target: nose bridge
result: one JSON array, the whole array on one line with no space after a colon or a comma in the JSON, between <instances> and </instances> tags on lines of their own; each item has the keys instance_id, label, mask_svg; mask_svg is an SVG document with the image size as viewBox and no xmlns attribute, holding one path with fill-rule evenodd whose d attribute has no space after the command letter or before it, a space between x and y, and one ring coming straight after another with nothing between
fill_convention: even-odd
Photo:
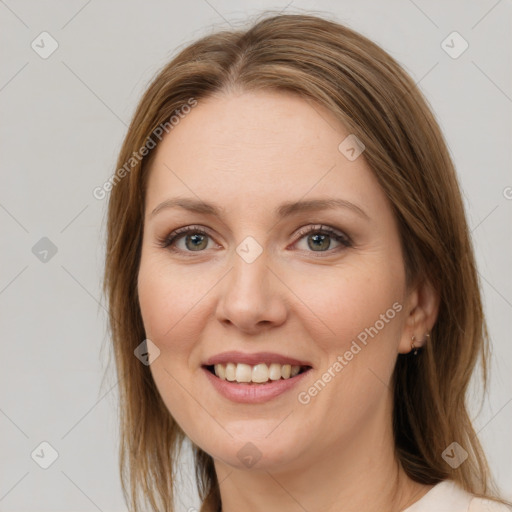
<instances>
[{"instance_id":1,"label":"nose bridge","mask_svg":"<svg viewBox=\"0 0 512 512\"><path fill-rule=\"evenodd\" d=\"M254 242L248 241L244 241L238 245L232 259L233 268L232 273L233 286L243 294L250 292L251 296L263 295L269 292L268 287L269 260L267 252L260 245L256 246Z\"/></svg>"},{"instance_id":2,"label":"nose bridge","mask_svg":"<svg viewBox=\"0 0 512 512\"><path fill-rule=\"evenodd\" d=\"M247 237L236 248L233 252L231 261L232 267L223 285L217 313L219 320L225 322L229 322L244 330L252 330L260 324L266 324L271 323L278 324L282 322L286 316L285 302L282 295L284 291L270 269L272 263L268 257L268 253L253 237Z\"/></svg>"}]
</instances>

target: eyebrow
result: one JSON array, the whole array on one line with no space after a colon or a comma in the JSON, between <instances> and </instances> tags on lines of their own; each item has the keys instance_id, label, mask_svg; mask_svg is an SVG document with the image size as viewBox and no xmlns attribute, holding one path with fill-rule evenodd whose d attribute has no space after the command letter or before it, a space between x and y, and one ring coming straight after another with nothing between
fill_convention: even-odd
<instances>
[{"instance_id":1,"label":"eyebrow","mask_svg":"<svg viewBox=\"0 0 512 512\"><path fill-rule=\"evenodd\" d=\"M370 220L368 214L359 206L346 200L337 198L327 198L325 199L319 199L295 201L286 202L280 205L274 212L276 216L283 218L298 213L339 208L349 209L365 219ZM191 198L174 198L164 201L156 206L150 214L151 218L164 209L175 208L182 208L192 212L220 217L225 213L225 208L219 206L214 204Z\"/></svg>"}]
</instances>

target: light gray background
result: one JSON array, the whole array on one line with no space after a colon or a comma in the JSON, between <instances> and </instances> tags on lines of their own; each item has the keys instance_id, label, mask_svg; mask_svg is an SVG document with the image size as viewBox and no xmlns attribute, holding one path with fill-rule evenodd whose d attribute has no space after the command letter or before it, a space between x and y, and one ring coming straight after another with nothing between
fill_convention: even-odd
<instances>
[{"instance_id":1,"label":"light gray background","mask_svg":"<svg viewBox=\"0 0 512 512\"><path fill-rule=\"evenodd\" d=\"M312 10L329 14L373 39L405 66L427 96L445 134L460 177L477 256L494 353L490 394L475 422L495 475L505 496L512 500L512 451L510 439L512 420L512 284L510 268L512 249L510 226L512 209L511 142L511 2L506 0L458 1L347 1L241 2L219 0L161 1L0 1L0 36L2 51L0 86L2 176L0 194L1 247L0 302L3 348L0 363L0 426L1 432L0 511L124 511L117 466L117 380L112 370L102 382L107 365L106 314L100 292L103 263L105 200L94 200L91 190L103 184L115 169L116 156L137 102L154 73L181 47L216 27L224 28L248 15L270 8L292 13ZM453 30L459 32L470 46L458 59L452 59L441 47L441 43ZM30 456L43 440L51 444L60 456L47 470L41 468ZM42 31L48 31L60 46L48 59L42 59L30 46ZM48 237L57 248L57 254L42 263L31 250L42 237ZM191 492L180 493L179 510L198 505L190 470L183 475Z\"/></svg>"}]
</instances>

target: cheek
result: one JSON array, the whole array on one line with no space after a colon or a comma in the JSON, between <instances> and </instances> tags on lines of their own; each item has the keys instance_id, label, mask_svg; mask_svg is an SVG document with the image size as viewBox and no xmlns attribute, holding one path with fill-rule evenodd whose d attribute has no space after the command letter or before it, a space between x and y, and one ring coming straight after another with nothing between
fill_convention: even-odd
<instances>
[{"instance_id":1,"label":"cheek","mask_svg":"<svg viewBox=\"0 0 512 512\"><path fill-rule=\"evenodd\" d=\"M365 269L352 267L337 274L315 279L315 285L303 283L302 293L307 297L306 304L311 304L316 316L304 310L312 320L308 325L308 334L322 353L321 367L315 377L323 382L311 381L301 390L311 399L321 416L329 416L334 410L343 410L347 429L354 428L381 403L388 389L396 361L398 344L403 321L402 284L399 275L382 271L382 267L374 268L365 265ZM322 319L321 324L316 317Z\"/></svg>"},{"instance_id":2,"label":"cheek","mask_svg":"<svg viewBox=\"0 0 512 512\"><path fill-rule=\"evenodd\" d=\"M172 265L161 254L150 254L146 257L142 256L138 279L138 290L139 302L146 335L150 339L157 345L163 354L168 353L173 355L172 360L178 361L180 353L185 357L191 350L196 340L200 339L200 334L204 327L204 323L208 316L205 312L207 301L203 300L207 292L214 285L211 281L211 273L203 279L198 274L197 270L178 268Z\"/></svg>"},{"instance_id":3,"label":"cheek","mask_svg":"<svg viewBox=\"0 0 512 512\"><path fill-rule=\"evenodd\" d=\"M187 290L182 287L179 281L179 276L171 272L159 261L150 255L146 256L142 255L138 278L138 296L143 321L147 337L158 344L165 338L170 335L179 321L186 315L188 300L186 296Z\"/></svg>"},{"instance_id":4,"label":"cheek","mask_svg":"<svg viewBox=\"0 0 512 512\"><path fill-rule=\"evenodd\" d=\"M197 303L197 298L193 292L194 288L183 275L173 271L165 262L159 261L159 255L152 255L142 258L138 277L138 292L140 308L146 335L159 349L159 355L151 364L149 368L156 386L165 405L176 422L188 432L190 419L198 411L194 410L194 403L187 391L193 387L190 378L189 357L194 344L194 338L197 334L196 329L202 329L194 321L194 312L193 304Z\"/></svg>"},{"instance_id":5,"label":"cheek","mask_svg":"<svg viewBox=\"0 0 512 512\"><path fill-rule=\"evenodd\" d=\"M320 378L328 382L328 391L317 401L317 405L327 411L342 405L346 411L363 407L361 396L370 409L381 400L387 388L381 383L389 383L395 366L403 320L403 278L399 265L384 265L379 257L356 264L339 267L337 272L317 273L314 279L301 282L297 295L305 297L304 303L310 306L315 316L304 307L301 316L312 320L304 324L309 336L322 354Z\"/></svg>"},{"instance_id":6,"label":"cheek","mask_svg":"<svg viewBox=\"0 0 512 512\"><path fill-rule=\"evenodd\" d=\"M310 306L310 310L304 309L303 318L311 318L310 324L313 338L319 339L319 333L325 334L326 341L325 348L340 349L367 329L376 324L378 329L389 333L391 325L395 324L394 331L399 325L397 320L400 307L392 304L401 302L403 295L401 275L389 269L373 268L369 265L340 268L338 272L316 273L315 277L298 283L294 290L304 305Z\"/></svg>"},{"instance_id":7,"label":"cheek","mask_svg":"<svg viewBox=\"0 0 512 512\"><path fill-rule=\"evenodd\" d=\"M147 337L155 341L161 337L166 324L170 324L169 314L175 310L170 303L171 299L168 293L167 285L165 277L157 274L154 268L142 259L138 277L138 293L140 309Z\"/></svg>"}]
</instances>

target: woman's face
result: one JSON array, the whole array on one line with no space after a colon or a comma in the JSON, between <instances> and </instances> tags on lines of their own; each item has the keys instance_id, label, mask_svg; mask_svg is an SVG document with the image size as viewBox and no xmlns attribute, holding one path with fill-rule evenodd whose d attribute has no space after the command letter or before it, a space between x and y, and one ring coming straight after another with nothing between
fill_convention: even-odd
<instances>
[{"instance_id":1,"label":"woman's face","mask_svg":"<svg viewBox=\"0 0 512 512\"><path fill-rule=\"evenodd\" d=\"M398 353L410 351L410 334L404 328L409 308L398 230L391 207L359 149L344 129L326 109L298 97L282 93L261 92L219 96L200 101L159 144L148 183L142 252L138 282L139 300L147 338L160 350L149 368L169 412L192 441L219 461L241 468L289 468L316 462L334 449L348 448L355 439L363 441L381 429L389 432L392 408L391 377ZM251 355L264 352L274 355L257 356L252 365L226 368L228 377L270 379L270 383L237 383L214 376L204 366L211 357L230 351ZM288 358L309 366L309 370L286 381L287 367L275 364ZM252 362L239 354L227 356L227 363ZM192 227L165 247L174 230ZM176 199L183 200L183 207L162 204ZM251 368L258 363L268 363L269 376L262 365ZM214 384L223 384L227 396Z\"/></svg>"}]
</instances>

